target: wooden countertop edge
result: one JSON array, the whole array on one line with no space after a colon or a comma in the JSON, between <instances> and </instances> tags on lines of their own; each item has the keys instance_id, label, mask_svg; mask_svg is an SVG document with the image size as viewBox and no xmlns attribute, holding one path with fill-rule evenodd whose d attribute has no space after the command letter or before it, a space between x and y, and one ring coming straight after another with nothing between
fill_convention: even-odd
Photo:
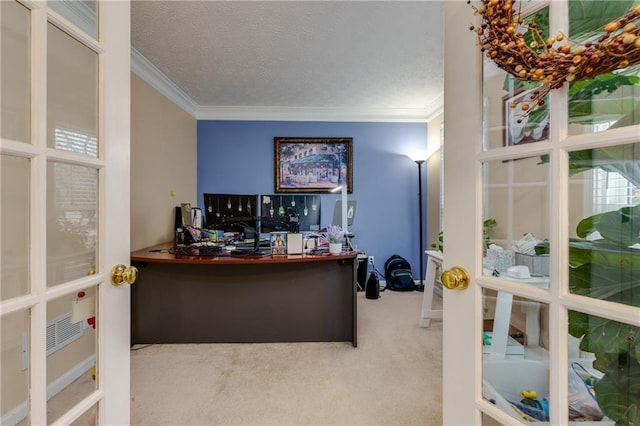
<instances>
[{"instance_id":1,"label":"wooden countertop edge","mask_svg":"<svg viewBox=\"0 0 640 426\"><path fill-rule=\"evenodd\" d=\"M259 254L253 255L229 255L231 254L197 256L168 253L167 250L173 248L173 243L165 243L132 252L130 258L132 262L166 263L171 264L260 264L293 263L318 262L357 258L357 252L346 252L336 255L326 253L315 255L263 255Z\"/></svg>"}]
</instances>

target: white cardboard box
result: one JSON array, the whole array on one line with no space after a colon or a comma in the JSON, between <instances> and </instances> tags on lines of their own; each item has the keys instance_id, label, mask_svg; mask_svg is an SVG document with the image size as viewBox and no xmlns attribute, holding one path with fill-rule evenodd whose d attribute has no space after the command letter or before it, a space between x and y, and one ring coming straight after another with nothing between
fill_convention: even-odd
<instances>
[{"instance_id":1,"label":"white cardboard box","mask_svg":"<svg viewBox=\"0 0 640 426\"><path fill-rule=\"evenodd\" d=\"M303 234L299 233L287 233L287 254L303 254Z\"/></svg>"}]
</instances>

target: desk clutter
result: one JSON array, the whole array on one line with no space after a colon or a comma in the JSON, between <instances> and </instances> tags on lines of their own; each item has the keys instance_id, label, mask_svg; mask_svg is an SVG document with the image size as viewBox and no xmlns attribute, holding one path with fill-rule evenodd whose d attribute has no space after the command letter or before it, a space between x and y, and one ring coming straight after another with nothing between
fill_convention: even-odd
<instances>
[{"instance_id":1,"label":"desk clutter","mask_svg":"<svg viewBox=\"0 0 640 426\"><path fill-rule=\"evenodd\" d=\"M268 195L212 194L204 193L205 213L199 208L194 208L188 203L183 203L175 208L175 253L194 256L228 254L232 255L245 254L294 255L311 254L329 253L330 243L335 237L335 226L331 225L324 229L320 229L320 198L312 195ZM354 251L352 239L354 235L341 233L340 249L333 249L332 254Z\"/></svg>"},{"instance_id":2,"label":"desk clutter","mask_svg":"<svg viewBox=\"0 0 640 426\"><path fill-rule=\"evenodd\" d=\"M261 235L256 242L255 238L248 239L240 233L201 229L190 227L176 228L176 240L173 252L177 254L190 255L218 255L226 253L231 255L244 254L294 255L311 254L321 254L325 253L338 254L355 251L349 242L340 243L340 250L331 252L329 240L323 231L308 233L292 233L284 231L272 231L267 236Z\"/></svg>"}]
</instances>

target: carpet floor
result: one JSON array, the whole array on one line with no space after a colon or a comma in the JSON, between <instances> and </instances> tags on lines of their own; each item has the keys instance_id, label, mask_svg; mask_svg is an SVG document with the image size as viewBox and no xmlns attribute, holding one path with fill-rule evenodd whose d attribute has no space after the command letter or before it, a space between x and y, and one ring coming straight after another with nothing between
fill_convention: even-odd
<instances>
[{"instance_id":1,"label":"carpet floor","mask_svg":"<svg viewBox=\"0 0 640 426\"><path fill-rule=\"evenodd\" d=\"M350 342L227 344L162 344L133 346L131 354L131 425L438 425L442 423L441 407L442 323L434 320L429 328L418 327L423 293L384 291L377 300L366 299L363 293L358 293L358 348L353 348ZM441 299L435 295L434 308L441 307Z\"/></svg>"}]
</instances>

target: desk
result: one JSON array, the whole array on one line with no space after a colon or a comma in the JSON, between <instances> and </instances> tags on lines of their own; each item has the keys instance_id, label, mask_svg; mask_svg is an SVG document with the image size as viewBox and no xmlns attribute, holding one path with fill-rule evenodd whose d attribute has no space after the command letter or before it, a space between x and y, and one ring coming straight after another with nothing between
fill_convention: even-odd
<instances>
[{"instance_id":1,"label":"desk","mask_svg":"<svg viewBox=\"0 0 640 426\"><path fill-rule=\"evenodd\" d=\"M353 346L357 346L356 301L356 253L301 255L186 256L165 252L171 247L170 243L133 252L130 259L140 270L137 282L132 286L131 305L132 343L292 342L305 341L351 341Z\"/></svg>"}]
</instances>

